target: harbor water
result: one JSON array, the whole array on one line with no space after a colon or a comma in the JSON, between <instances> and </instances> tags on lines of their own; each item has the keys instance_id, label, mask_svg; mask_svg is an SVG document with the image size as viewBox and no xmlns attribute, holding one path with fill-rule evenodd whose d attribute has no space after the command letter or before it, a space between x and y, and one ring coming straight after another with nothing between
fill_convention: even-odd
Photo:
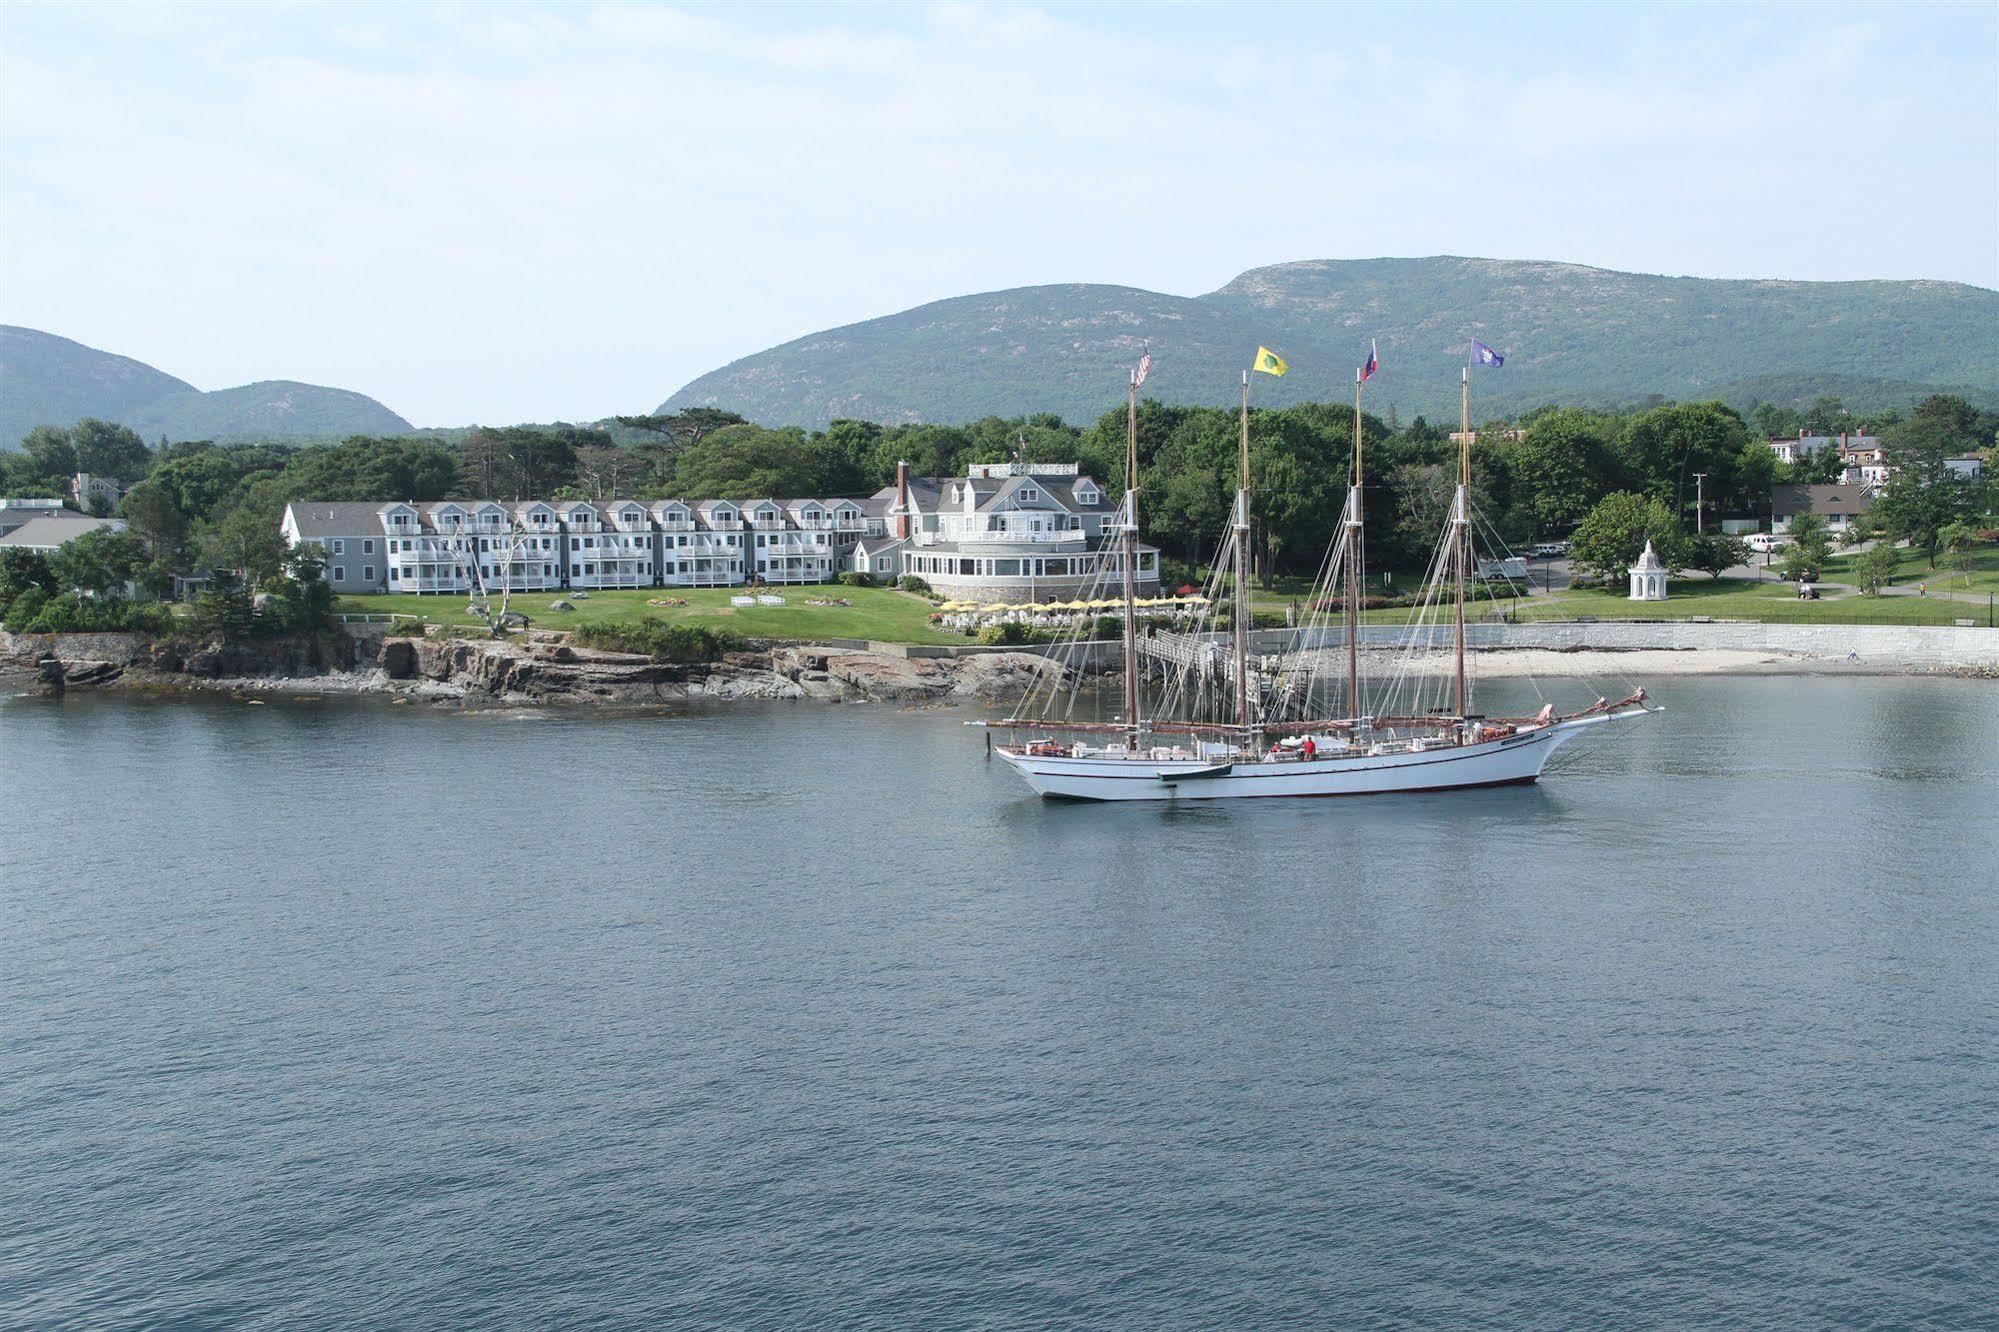
<instances>
[{"instance_id":1,"label":"harbor water","mask_svg":"<svg viewBox=\"0 0 1999 1332\"><path fill-rule=\"evenodd\" d=\"M444 711L366 701L0 700L0 1324L12 1327L907 1326L1973 1326L1999 1305L1999 687L1949 678L1682 679L1654 691L1666 713L1565 750L1541 785L1448 795L1114 807L1039 802L945 709L754 703L674 714Z\"/></svg>"}]
</instances>

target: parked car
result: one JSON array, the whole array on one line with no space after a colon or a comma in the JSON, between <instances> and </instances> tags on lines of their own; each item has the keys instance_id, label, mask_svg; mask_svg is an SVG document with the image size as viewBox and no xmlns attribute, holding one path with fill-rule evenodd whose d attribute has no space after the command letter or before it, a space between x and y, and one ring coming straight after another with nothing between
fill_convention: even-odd
<instances>
[{"instance_id":1,"label":"parked car","mask_svg":"<svg viewBox=\"0 0 1999 1332\"><path fill-rule=\"evenodd\" d=\"M1750 550L1757 553L1769 553L1780 549L1789 543L1786 536L1768 533L1753 533L1744 538Z\"/></svg>"},{"instance_id":2,"label":"parked car","mask_svg":"<svg viewBox=\"0 0 1999 1332\"><path fill-rule=\"evenodd\" d=\"M1543 542L1533 546L1530 551L1530 556L1534 558L1553 558L1565 555L1568 550L1568 544L1564 542Z\"/></svg>"}]
</instances>

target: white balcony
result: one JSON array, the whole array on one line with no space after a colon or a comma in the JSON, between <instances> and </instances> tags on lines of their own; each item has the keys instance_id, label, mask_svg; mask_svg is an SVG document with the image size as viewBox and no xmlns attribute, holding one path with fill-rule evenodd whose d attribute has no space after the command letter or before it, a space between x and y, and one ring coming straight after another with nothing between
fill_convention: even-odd
<instances>
[{"instance_id":1,"label":"white balcony","mask_svg":"<svg viewBox=\"0 0 1999 1332\"><path fill-rule=\"evenodd\" d=\"M1078 528L1053 531L1014 530L1003 529L966 530L954 535L945 534L942 539L959 541L965 544L1013 543L1038 544L1076 543L1087 540L1089 533Z\"/></svg>"}]
</instances>

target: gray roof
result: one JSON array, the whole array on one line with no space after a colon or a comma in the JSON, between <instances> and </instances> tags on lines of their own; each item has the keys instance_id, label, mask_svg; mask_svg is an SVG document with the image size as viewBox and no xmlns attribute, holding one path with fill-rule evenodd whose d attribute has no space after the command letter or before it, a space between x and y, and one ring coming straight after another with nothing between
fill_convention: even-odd
<instances>
[{"instance_id":1,"label":"gray roof","mask_svg":"<svg viewBox=\"0 0 1999 1332\"><path fill-rule=\"evenodd\" d=\"M1806 512L1861 513L1870 506L1872 494L1862 485L1821 484L1817 485L1779 485L1772 488L1772 511L1774 517L1789 517Z\"/></svg>"},{"instance_id":2,"label":"gray roof","mask_svg":"<svg viewBox=\"0 0 1999 1332\"><path fill-rule=\"evenodd\" d=\"M892 550L907 544L908 539L886 535L880 536L868 535L862 537L855 545L856 552L872 556Z\"/></svg>"},{"instance_id":3,"label":"gray roof","mask_svg":"<svg viewBox=\"0 0 1999 1332\"><path fill-rule=\"evenodd\" d=\"M54 550L74 538L99 529L124 530L125 524L122 520L78 515L71 519L36 517L0 537L0 548L23 548L33 550Z\"/></svg>"},{"instance_id":4,"label":"gray roof","mask_svg":"<svg viewBox=\"0 0 1999 1332\"><path fill-rule=\"evenodd\" d=\"M378 535L383 532L382 511L388 505L378 502L294 502L286 507L302 539L309 540L325 537L342 537L362 535Z\"/></svg>"}]
</instances>

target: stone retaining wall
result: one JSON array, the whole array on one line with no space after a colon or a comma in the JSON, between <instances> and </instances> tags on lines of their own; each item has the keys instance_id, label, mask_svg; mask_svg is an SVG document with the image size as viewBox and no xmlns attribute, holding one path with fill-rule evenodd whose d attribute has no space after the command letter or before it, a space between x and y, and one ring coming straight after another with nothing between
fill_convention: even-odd
<instances>
[{"instance_id":1,"label":"stone retaining wall","mask_svg":"<svg viewBox=\"0 0 1999 1332\"><path fill-rule=\"evenodd\" d=\"M1958 669L1999 669L1999 629L1930 626L1766 624L1743 622L1550 622L1467 625L1467 642L1476 649L1532 648L1554 650L1739 650L1790 654L1821 659L1859 658L1863 662ZM1366 626L1361 640L1368 645L1392 646L1403 642L1407 631L1399 626ZM1260 630L1255 637L1259 651L1276 651L1292 642L1294 632ZM1429 630L1430 646L1441 650L1451 644L1450 626L1433 626ZM1316 646L1343 646L1345 636L1336 629L1316 635Z\"/></svg>"}]
</instances>

